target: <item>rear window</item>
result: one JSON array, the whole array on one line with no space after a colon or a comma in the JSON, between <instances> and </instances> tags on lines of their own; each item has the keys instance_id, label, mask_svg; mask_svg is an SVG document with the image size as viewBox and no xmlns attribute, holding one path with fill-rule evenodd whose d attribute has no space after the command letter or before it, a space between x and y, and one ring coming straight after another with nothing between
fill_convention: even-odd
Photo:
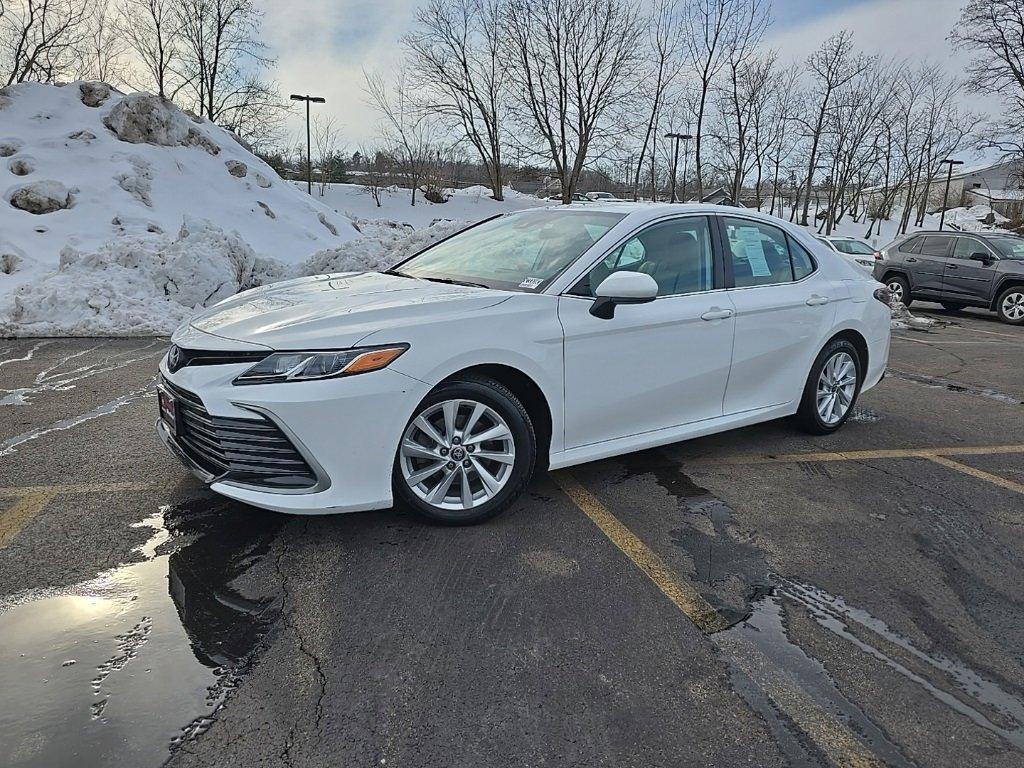
<instances>
[{"instance_id":1,"label":"rear window","mask_svg":"<svg viewBox=\"0 0 1024 768\"><path fill-rule=\"evenodd\" d=\"M919 236L915 236L906 240L901 244L897 246L901 252L912 253L919 253L923 242L923 238Z\"/></svg>"},{"instance_id":2,"label":"rear window","mask_svg":"<svg viewBox=\"0 0 1024 768\"><path fill-rule=\"evenodd\" d=\"M952 239L950 236L925 236L919 252L923 255L938 256L945 256L948 254L949 244Z\"/></svg>"}]
</instances>

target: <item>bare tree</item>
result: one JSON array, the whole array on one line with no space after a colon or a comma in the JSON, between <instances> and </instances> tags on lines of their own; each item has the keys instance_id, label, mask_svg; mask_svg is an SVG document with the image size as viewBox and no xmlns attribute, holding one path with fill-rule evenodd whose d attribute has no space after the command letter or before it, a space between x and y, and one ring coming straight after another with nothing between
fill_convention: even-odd
<instances>
[{"instance_id":1,"label":"bare tree","mask_svg":"<svg viewBox=\"0 0 1024 768\"><path fill-rule=\"evenodd\" d=\"M79 71L76 76L82 79L95 80L119 85L124 82L127 66L125 56L130 46L116 23L117 10L114 6L112 0L95 0L91 7L91 13L86 23L87 27L80 52Z\"/></svg>"},{"instance_id":2,"label":"bare tree","mask_svg":"<svg viewBox=\"0 0 1024 768\"><path fill-rule=\"evenodd\" d=\"M655 0L648 25L649 51L647 87L647 119L641 147L637 156L633 184L633 199L638 200L641 175L649 148L653 159L658 132L658 124L666 94L679 72L679 55L682 43L683 28L677 0Z\"/></svg>"},{"instance_id":3,"label":"bare tree","mask_svg":"<svg viewBox=\"0 0 1024 768\"><path fill-rule=\"evenodd\" d=\"M327 117L317 116L313 122L312 130L313 168L314 174L317 178L320 196L324 197L340 148L340 134L335 117Z\"/></svg>"},{"instance_id":4,"label":"bare tree","mask_svg":"<svg viewBox=\"0 0 1024 768\"><path fill-rule=\"evenodd\" d=\"M198 114L231 129L244 138L253 139L275 130L286 108L273 84L263 80L259 73L273 62L265 53L266 48L259 38L262 13L252 0L174 0L177 24L181 35L180 56L175 64L186 91L194 100Z\"/></svg>"},{"instance_id":5,"label":"bare tree","mask_svg":"<svg viewBox=\"0 0 1024 768\"><path fill-rule=\"evenodd\" d=\"M511 74L516 96L521 107L521 123L544 147L560 185L563 202L570 202L584 168L600 142L611 137L620 126L612 119L614 110L628 95L627 85L636 61L642 29L637 8L627 0L510 0L507 30L510 40Z\"/></svg>"},{"instance_id":6,"label":"bare tree","mask_svg":"<svg viewBox=\"0 0 1024 768\"><path fill-rule=\"evenodd\" d=\"M704 174L703 163L704 123L714 81L729 61L735 58L737 50L748 50L756 45L768 23L769 3L765 0L689 0L686 18L687 30L686 39L690 62L696 72L699 88L695 133L695 166L698 200L704 196Z\"/></svg>"},{"instance_id":7,"label":"bare tree","mask_svg":"<svg viewBox=\"0 0 1024 768\"><path fill-rule=\"evenodd\" d=\"M976 55L968 67L969 83L972 89L978 92L1000 95L1005 108L1004 117L993 125L987 136L987 145L1024 159L1024 136L1020 128L1024 120L1024 4L1019 0L971 0L962 11L959 22L949 37L958 48L974 51Z\"/></svg>"},{"instance_id":8,"label":"bare tree","mask_svg":"<svg viewBox=\"0 0 1024 768\"><path fill-rule=\"evenodd\" d=\"M393 159L383 151L373 147L360 149L361 156L366 159L361 178L363 190L372 197L377 207L381 207L382 192L389 184Z\"/></svg>"},{"instance_id":9,"label":"bare tree","mask_svg":"<svg viewBox=\"0 0 1024 768\"><path fill-rule=\"evenodd\" d=\"M5 7L0 5L0 83L7 85L28 81L52 82L71 73L78 65L92 12L92 2L88 0L21 0Z\"/></svg>"},{"instance_id":10,"label":"bare tree","mask_svg":"<svg viewBox=\"0 0 1024 768\"><path fill-rule=\"evenodd\" d=\"M495 200L502 200L504 184L502 151L504 139L502 132L508 110L508 75L503 48L503 4L501 0L430 0L416 14L417 27L402 39L410 56L411 78L415 81L423 106L435 114L454 120L479 157Z\"/></svg>"},{"instance_id":11,"label":"bare tree","mask_svg":"<svg viewBox=\"0 0 1024 768\"><path fill-rule=\"evenodd\" d=\"M135 55L145 72L147 81L144 86L154 91L161 97L168 98L172 96L174 70L180 53L181 35L178 16L175 12L175 0L124 0L120 7L116 22L116 29Z\"/></svg>"},{"instance_id":12,"label":"bare tree","mask_svg":"<svg viewBox=\"0 0 1024 768\"><path fill-rule=\"evenodd\" d=\"M814 176L817 170L819 146L836 91L861 73L868 65L867 57L853 50L852 36L845 30L829 38L807 59L806 67L813 81L811 96L813 100L812 114L804 124L808 131L811 144L808 157L807 186L800 223L806 227Z\"/></svg>"},{"instance_id":13,"label":"bare tree","mask_svg":"<svg viewBox=\"0 0 1024 768\"><path fill-rule=\"evenodd\" d=\"M417 191L431 161L431 154L438 132L432 118L418 110L414 98L414 85L406 67L398 71L394 84L389 85L381 75L364 72L367 101L381 115L382 131L392 145L398 171L407 183L411 191L411 204L415 206Z\"/></svg>"}]
</instances>

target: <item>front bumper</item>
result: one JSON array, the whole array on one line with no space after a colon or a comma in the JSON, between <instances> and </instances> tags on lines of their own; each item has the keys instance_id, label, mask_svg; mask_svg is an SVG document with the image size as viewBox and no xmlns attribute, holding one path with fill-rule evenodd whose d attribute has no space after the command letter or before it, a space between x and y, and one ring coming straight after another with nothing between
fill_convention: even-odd
<instances>
[{"instance_id":1,"label":"front bumper","mask_svg":"<svg viewBox=\"0 0 1024 768\"><path fill-rule=\"evenodd\" d=\"M220 365L185 367L172 374L162 361L161 376L174 387L197 396L208 414L217 419L251 419L261 416L278 426L316 474L316 484L308 488L269 488L240 481L225 473L217 474L197 460L182 441L176 439L162 421L157 422L157 431L164 444L193 474L219 494L259 507L285 513L316 514L357 511L385 508L392 504L391 472L397 447L412 411L429 390L429 385L390 369L349 377L306 382L294 382L237 387L230 383L248 365Z\"/></svg>"}]
</instances>

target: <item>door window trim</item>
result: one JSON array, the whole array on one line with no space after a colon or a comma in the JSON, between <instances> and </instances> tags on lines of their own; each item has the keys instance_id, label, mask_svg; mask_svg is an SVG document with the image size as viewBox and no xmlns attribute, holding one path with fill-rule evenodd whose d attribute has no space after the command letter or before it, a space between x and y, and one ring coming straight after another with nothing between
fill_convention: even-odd
<instances>
[{"instance_id":1,"label":"door window trim","mask_svg":"<svg viewBox=\"0 0 1024 768\"><path fill-rule=\"evenodd\" d=\"M711 242L712 258L712 287L704 290L658 296L654 300L659 300L701 295L726 290L724 255L719 229L715 221L717 215L704 212L690 212L686 213L672 213L640 224L604 250L587 266L576 280L558 295L563 297L594 301L596 297L572 293L591 273L598 264L616 250L648 228L671 221L692 218L704 218L707 222Z\"/></svg>"},{"instance_id":2,"label":"door window trim","mask_svg":"<svg viewBox=\"0 0 1024 768\"><path fill-rule=\"evenodd\" d=\"M759 219L731 213L713 214L713 218L718 219L719 239L726 276L726 290L745 290L799 284L815 276L819 270L819 264L813 253L782 227ZM730 249L727 259L726 255L727 233L724 218L740 219L759 225L770 227L782 233L786 240L788 251L790 241L794 242L804 250L810 258L813 266L810 272L799 279L747 286L736 286L735 277ZM789 254L791 273L795 276L791 253Z\"/></svg>"}]
</instances>

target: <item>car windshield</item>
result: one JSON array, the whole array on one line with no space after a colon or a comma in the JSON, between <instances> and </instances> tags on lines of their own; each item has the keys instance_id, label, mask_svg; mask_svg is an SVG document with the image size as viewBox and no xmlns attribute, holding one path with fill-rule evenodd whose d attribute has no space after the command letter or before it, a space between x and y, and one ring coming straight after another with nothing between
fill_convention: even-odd
<instances>
[{"instance_id":1,"label":"car windshield","mask_svg":"<svg viewBox=\"0 0 1024 768\"><path fill-rule=\"evenodd\" d=\"M991 236L986 238L991 245L995 247L1000 254L1005 258L1020 260L1024 260L1024 238L1013 236Z\"/></svg>"},{"instance_id":2,"label":"car windshield","mask_svg":"<svg viewBox=\"0 0 1024 768\"><path fill-rule=\"evenodd\" d=\"M394 273L418 278L479 285L483 287L536 292L544 289L549 282L623 218L624 214L603 212L555 210L536 210L516 213L491 219L452 236L396 267Z\"/></svg>"},{"instance_id":3,"label":"car windshield","mask_svg":"<svg viewBox=\"0 0 1024 768\"><path fill-rule=\"evenodd\" d=\"M875 252L868 244L855 240L841 240L839 241L833 241L837 250L843 253L854 255L869 255Z\"/></svg>"}]
</instances>

